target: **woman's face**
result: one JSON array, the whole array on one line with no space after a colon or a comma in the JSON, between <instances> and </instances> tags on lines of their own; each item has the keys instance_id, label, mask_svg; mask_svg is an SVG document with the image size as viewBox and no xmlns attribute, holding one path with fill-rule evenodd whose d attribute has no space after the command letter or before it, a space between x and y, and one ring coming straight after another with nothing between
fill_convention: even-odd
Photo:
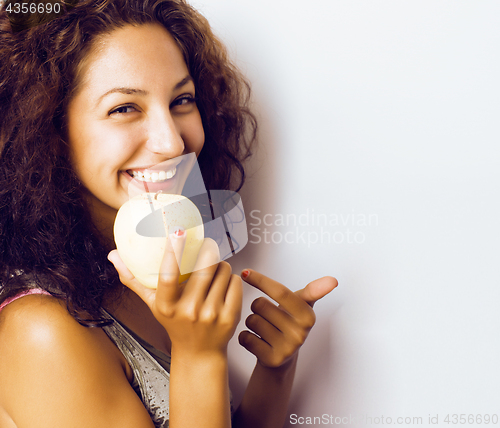
<instances>
[{"instance_id":1,"label":"woman's face","mask_svg":"<svg viewBox=\"0 0 500 428\"><path fill-rule=\"evenodd\" d=\"M193 152L198 156L204 144L204 133L200 115L195 102L195 87L179 47L167 31L159 25L149 24L138 26L129 25L116 30L100 39L93 51L85 61L82 68L80 89L70 103L68 109L68 134L72 164L78 176L88 191L88 197L94 222L106 227L112 223L119 207L129 199L129 186L134 178L152 189L159 186L179 188L179 177L176 157Z\"/></svg>"}]
</instances>

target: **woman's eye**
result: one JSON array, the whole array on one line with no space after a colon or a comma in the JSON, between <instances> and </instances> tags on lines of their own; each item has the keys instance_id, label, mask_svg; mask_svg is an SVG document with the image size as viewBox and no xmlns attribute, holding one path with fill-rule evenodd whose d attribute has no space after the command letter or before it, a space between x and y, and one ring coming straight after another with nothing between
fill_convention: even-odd
<instances>
[{"instance_id":1,"label":"woman's eye","mask_svg":"<svg viewBox=\"0 0 500 428\"><path fill-rule=\"evenodd\" d=\"M173 107L177 106L181 106L188 105L192 104L196 102L196 98L194 96L190 95L184 95L174 100L171 106Z\"/></svg>"},{"instance_id":2,"label":"woman's eye","mask_svg":"<svg viewBox=\"0 0 500 428\"><path fill-rule=\"evenodd\" d=\"M110 111L109 115L116 113L124 114L125 113L130 113L137 110L133 107L134 106L128 105L126 106L122 106Z\"/></svg>"}]
</instances>

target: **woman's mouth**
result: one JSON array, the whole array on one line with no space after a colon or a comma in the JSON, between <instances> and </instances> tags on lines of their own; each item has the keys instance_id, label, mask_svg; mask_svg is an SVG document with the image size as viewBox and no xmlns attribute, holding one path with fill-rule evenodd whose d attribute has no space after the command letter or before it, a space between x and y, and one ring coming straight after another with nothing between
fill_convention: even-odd
<instances>
[{"instance_id":1,"label":"woman's mouth","mask_svg":"<svg viewBox=\"0 0 500 428\"><path fill-rule=\"evenodd\" d=\"M195 152L169 159L165 161L152 165L144 166L135 165L121 171L126 179L124 185L128 186L128 191L129 195L134 195L142 193L155 193L159 192L180 194L182 191L187 178L196 160Z\"/></svg>"},{"instance_id":2,"label":"woman's mouth","mask_svg":"<svg viewBox=\"0 0 500 428\"><path fill-rule=\"evenodd\" d=\"M174 167L167 171L162 170L158 171L152 170L127 170L126 172L132 177L136 180L143 182L154 183L158 183L166 181L174 177L177 171L176 167Z\"/></svg>"}]
</instances>

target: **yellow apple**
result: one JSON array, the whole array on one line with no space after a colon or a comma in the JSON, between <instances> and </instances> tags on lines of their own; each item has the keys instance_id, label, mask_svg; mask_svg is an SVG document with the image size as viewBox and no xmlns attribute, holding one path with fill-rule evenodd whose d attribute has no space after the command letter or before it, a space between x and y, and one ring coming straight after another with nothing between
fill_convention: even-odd
<instances>
[{"instance_id":1,"label":"yellow apple","mask_svg":"<svg viewBox=\"0 0 500 428\"><path fill-rule=\"evenodd\" d=\"M115 241L119 255L127 267L138 280L145 286L149 288L156 288L158 281L161 263L164 254L169 232L172 233L175 227L180 226L184 228L187 233L185 246L180 264L180 274L179 283L187 280L194 268L198 254L204 239L204 231L202 218L196 206L188 199L181 195L145 193L132 198L119 209L114 224L114 233Z\"/></svg>"}]
</instances>

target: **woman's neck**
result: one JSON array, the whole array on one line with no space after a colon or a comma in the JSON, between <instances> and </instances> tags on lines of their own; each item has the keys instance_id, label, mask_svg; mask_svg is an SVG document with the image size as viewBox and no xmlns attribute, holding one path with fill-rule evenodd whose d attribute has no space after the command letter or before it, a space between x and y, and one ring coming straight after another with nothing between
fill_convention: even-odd
<instances>
[{"instance_id":1,"label":"woman's neck","mask_svg":"<svg viewBox=\"0 0 500 428\"><path fill-rule=\"evenodd\" d=\"M171 344L168 334L162 325L156 319L147 305L138 295L126 287L119 299L113 299L111 295L104 305L105 309L123 324L147 342L157 349L167 354L170 354Z\"/></svg>"},{"instance_id":2,"label":"woman's neck","mask_svg":"<svg viewBox=\"0 0 500 428\"><path fill-rule=\"evenodd\" d=\"M88 194L86 196L87 205L90 213L91 220L95 228L102 243L108 252L116 248L113 231L114 223L117 214L117 210L103 203L92 195Z\"/></svg>"}]
</instances>

